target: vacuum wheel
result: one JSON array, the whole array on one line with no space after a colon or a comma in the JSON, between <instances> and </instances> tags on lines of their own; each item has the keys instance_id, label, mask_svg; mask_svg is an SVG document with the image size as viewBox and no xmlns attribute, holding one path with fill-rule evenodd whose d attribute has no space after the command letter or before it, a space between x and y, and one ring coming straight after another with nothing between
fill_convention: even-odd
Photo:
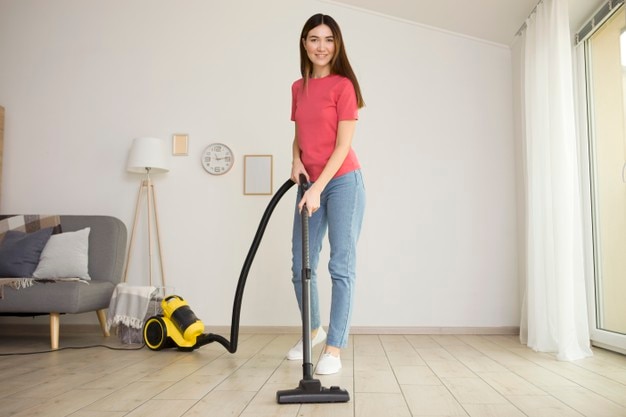
<instances>
[{"instance_id":1,"label":"vacuum wheel","mask_svg":"<svg viewBox=\"0 0 626 417\"><path fill-rule=\"evenodd\" d=\"M153 316L148 319L144 325L143 331L144 341L146 345L149 349L157 351L167 347L168 343L167 327L161 316Z\"/></svg>"}]
</instances>

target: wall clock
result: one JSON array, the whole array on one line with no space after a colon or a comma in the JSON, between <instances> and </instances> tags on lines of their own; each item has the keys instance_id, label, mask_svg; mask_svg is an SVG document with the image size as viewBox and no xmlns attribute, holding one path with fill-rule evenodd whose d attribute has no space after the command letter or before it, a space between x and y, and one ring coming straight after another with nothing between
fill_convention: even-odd
<instances>
[{"instance_id":1,"label":"wall clock","mask_svg":"<svg viewBox=\"0 0 626 417\"><path fill-rule=\"evenodd\" d=\"M201 161L202 165L207 172L213 175L222 175L228 172L232 168L234 161L234 155L229 147L220 143L213 143L204 150L201 157Z\"/></svg>"}]
</instances>

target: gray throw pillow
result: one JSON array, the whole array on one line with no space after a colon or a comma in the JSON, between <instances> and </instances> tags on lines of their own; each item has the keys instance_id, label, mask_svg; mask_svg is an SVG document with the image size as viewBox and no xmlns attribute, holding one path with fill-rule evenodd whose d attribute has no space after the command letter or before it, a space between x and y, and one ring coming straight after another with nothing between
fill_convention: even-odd
<instances>
[{"instance_id":1,"label":"gray throw pillow","mask_svg":"<svg viewBox=\"0 0 626 417\"><path fill-rule=\"evenodd\" d=\"M0 247L0 277L31 277L39 262L40 255L51 235L53 228L46 228L32 233L27 233L11 230L6 233Z\"/></svg>"}]
</instances>

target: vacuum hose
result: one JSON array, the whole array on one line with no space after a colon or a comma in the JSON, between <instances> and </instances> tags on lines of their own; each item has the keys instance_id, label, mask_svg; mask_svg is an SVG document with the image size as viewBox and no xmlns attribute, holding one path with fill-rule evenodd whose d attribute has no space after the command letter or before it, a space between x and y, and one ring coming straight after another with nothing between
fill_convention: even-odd
<instances>
[{"instance_id":1,"label":"vacuum hose","mask_svg":"<svg viewBox=\"0 0 626 417\"><path fill-rule=\"evenodd\" d=\"M224 337L216 334L210 333L199 337L198 345L202 345L207 344L215 341L221 344L231 353L235 353L237 349L241 307L244 289L249 271L261 241L267 225L274 209L282 197L295 183L289 178L274 195L267 207L262 217L254 238L243 265L240 275L234 299L232 318L230 342Z\"/></svg>"}]
</instances>

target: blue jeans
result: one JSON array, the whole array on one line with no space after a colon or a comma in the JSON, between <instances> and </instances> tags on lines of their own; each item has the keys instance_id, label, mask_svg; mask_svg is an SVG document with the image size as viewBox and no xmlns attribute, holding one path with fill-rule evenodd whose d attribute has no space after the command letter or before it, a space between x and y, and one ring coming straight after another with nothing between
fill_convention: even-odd
<instances>
[{"instance_id":1,"label":"blue jeans","mask_svg":"<svg viewBox=\"0 0 626 417\"><path fill-rule=\"evenodd\" d=\"M361 171L356 170L332 179L321 194L320 207L309 219L309 252L311 271L310 302L311 314L311 329L318 329L321 325L317 284L317 269L322 243L327 231L330 245L330 260L328 266L332 281L331 309L327 345L343 348L347 345L354 295L354 288L356 276L356 246L361 229L365 205L365 191ZM302 311L302 241L301 218L297 205L302 196L298 190L294 220L292 244L292 279L300 311Z\"/></svg>"}]
</instances>

